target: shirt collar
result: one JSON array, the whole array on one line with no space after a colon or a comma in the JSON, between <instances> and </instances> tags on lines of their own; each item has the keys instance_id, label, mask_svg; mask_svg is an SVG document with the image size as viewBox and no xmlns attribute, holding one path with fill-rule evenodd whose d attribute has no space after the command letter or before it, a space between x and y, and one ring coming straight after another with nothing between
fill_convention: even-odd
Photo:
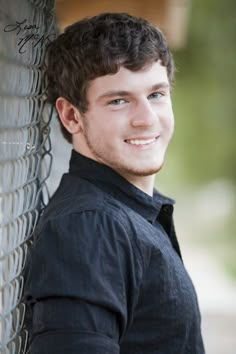
<instances>
[{"instance_id":1,"label":"shirt collar","mask_svg":"<svg viewBox=\"0 0 236 354\"><path fill-rule=\"evenodd\" d=\"M153 197L145 193L130 183L110 167L82 155L74 150L72 150L69 172L91 182L123 203L141 215L150 222L154 223L163 205L164 207L169 206L170 213L172 213L173 209L174 200L164 196L154 189Z\"/></svg>"}]
</instances>

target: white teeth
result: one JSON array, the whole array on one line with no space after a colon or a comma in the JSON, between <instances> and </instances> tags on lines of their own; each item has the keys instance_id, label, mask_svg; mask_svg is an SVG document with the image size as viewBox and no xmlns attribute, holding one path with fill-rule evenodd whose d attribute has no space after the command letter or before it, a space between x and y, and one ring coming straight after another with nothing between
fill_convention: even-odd
<instances>
[{"instance_id":1,"label":"white teeth","mask_svg":"<svg viewBox=\"0 0 236 354\"><path fill-rule=\"evenodd\" d=\"M128 140L126 141L130 144L137 145L142 145L149 144L155 141L155 138L151 138L153 139L143 140L135 140L137 139L133 140Z\"/></svg>"}]
</instances>

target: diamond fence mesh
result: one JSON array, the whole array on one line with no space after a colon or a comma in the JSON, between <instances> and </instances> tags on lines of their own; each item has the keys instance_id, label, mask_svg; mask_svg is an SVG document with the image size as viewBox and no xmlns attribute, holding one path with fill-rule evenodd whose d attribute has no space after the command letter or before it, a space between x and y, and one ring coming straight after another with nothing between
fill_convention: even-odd
<instances>
[{"instance_id":1,"label":"diamond fence mesh","mask_svg":"<svg viewBox=\"0 0 236 354\"><path fill-rule=\"evenodd\" d=\"M52 159L49 134L50 130L49 124L52 113L45 102L43 75L44 69L43 62L46 46L56 35L56 28L54 14L54 0L0 0L0 141L0 354L13 354L26 353L27 334L23 326L25 311L25 306L22 301L22 291L24 283L22 272L24 268L27 252L31 242L31 236L43 205L47 204L48 196L46 181L50 171Z\"/></svg>"}]
</instances>

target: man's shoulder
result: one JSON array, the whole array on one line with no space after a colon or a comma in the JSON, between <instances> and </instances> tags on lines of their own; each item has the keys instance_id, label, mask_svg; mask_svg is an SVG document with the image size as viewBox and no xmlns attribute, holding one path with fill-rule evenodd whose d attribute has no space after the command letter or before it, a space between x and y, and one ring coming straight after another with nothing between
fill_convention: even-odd
<instances>
[{"instance_id":1,"label":"man's shoulder","mask_svg":"<svg viewBox=\"0 0 236 354\"><path fill-rule=\"evenodd\" d=\"M143 238L142 233L149 234L151 225L147 222L146 226L143 218L128 206L117 199L94 184L84 179L70 174L64 175L60 184L43 213L39 221L35 234L35 240L39 237L44 240L48 240L48 234L52 234L55 230L60 233L64 230L61 236L64 240L68 230L73 229L76 233L78 229L81 235L86 229L85 233L94 234L98 233L106 235L109 234L109 241L114 236L117 240L122 239L121 244L126 240L142 263L144 263L143 259L145 254L149 252L143 244ZM76 243L83 239L76 236Z\"/></svg>"},{"instance_id":2,"label":"man's shoulder","mask_svg":"<svg viewBox=\"0 0 236 354\"><path fill-rule=\"evenodd\" d=\"M109 213L109 215L123 219L129 210L126 206L107 193L102 190L94 184L82 178L80 178L71 174L64 174L59 186L49 202L43 213L42 218L44 225L47 220L64 217L68 215L77 214L88 211L93 211L105 213Z\"/></svg>"}]
</instances>

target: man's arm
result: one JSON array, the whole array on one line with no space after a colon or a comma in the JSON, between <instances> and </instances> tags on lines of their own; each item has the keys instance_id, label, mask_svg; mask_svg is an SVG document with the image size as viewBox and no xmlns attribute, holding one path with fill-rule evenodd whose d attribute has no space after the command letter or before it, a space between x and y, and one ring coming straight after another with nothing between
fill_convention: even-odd
<instances>
[{"instance_id":1,"label":"man's arm","mask_svg":"<svg viewBox=\"0 0 236 354\"><path fill-rule=\"evenodd\" d=\"M117 327L117 320L115 314L102 308L95 308L95 306L82 301L66 298L52 298L48 299L43 299L37 302L33 307L33 334L29 352L32 354L72 354L76 353L87 354L119 354L118 336L119 330ZM90 321L94 320L96 331ZM108 329L109 323L111 327Z\"/></svg>"},{"instance_id":2,"label":"man's arm","mask_svg":"<svg viewBox=\"0 0 236 354\"><path fill-rule=\"evenodd\" d=\"M47 222L34 244L31 254L25 288L25 297L32 316L30 332L31 342L30 354L61 354L73 353L90 354L114 354L119 353L119 340L124 333L131 314L127 306L127 295L130 306L131 301L130 294L138 294L136 287L139 281L132 277L140 277L139 272L135 273L133 268L137 270L141 267L137 265L138 259L135 255L126 231L120 223L103 212L94 210L65 216Z\"/></svg>"}]
</instances>

